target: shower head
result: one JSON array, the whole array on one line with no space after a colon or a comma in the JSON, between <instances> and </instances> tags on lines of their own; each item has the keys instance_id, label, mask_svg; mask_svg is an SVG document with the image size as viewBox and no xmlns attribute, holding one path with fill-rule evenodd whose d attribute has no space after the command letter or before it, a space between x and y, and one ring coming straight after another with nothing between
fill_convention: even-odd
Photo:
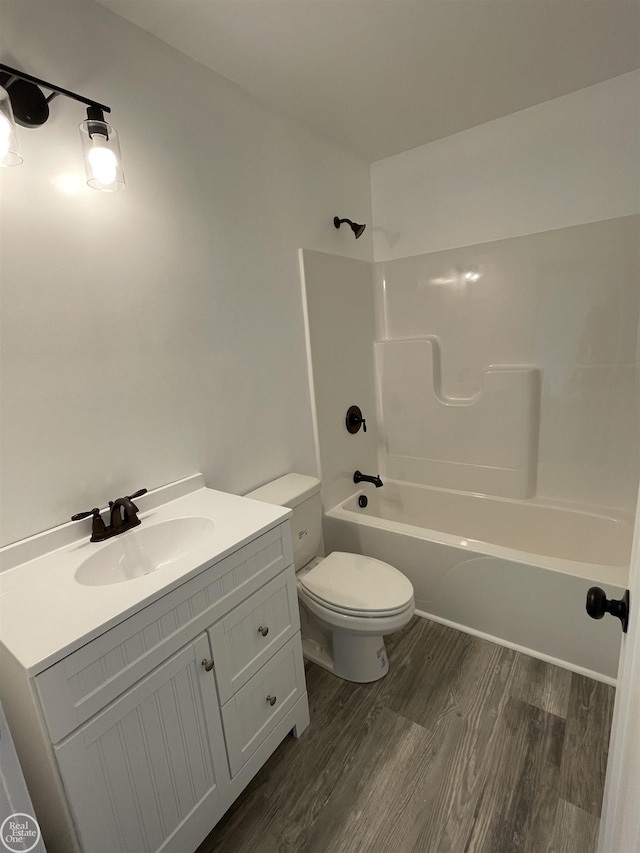
<instances>
[{"instance_id":1,"label":"shower head","mask_svg":"<svg viewBox=\"0 0 640 853\"><path fill-rule=\"evenodd\" d=\"M366 224L358 224L346 218L342 219L336 216L333 221L336 229L339 229L342 223L348 223L354 233L356 240L360 237L366 228Z\"/></svg>"}]
</instances>

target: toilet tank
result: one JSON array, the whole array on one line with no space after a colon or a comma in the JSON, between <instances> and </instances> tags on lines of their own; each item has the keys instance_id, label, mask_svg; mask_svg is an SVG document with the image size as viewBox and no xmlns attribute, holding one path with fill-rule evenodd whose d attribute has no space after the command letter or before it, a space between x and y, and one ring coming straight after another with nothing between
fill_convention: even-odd
<instances>
[{"instance_id":1,"label":"toilet tank","mask_svg":"<svg viewBox=\"0 0 640 853\"><path fill-rule=\"evenodd\" d=\"M321 483L316 477L292 473L281 477L245 495L248 498L292 509L291 526L295 569L297 571L319 554L322 535Z\"/></svg>"}]
</instances>

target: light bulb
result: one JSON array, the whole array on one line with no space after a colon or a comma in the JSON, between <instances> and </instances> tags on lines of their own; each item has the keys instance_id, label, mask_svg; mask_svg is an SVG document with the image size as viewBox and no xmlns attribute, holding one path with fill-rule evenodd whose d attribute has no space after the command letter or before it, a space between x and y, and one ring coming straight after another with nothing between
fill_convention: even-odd
<instances>
[{"instance_id":1,"label":"light bulb","mask_svg":"<svg viewBox=\"0 0 640 853\"><path fill-rule=\"evenodd\" d=\"M92 115L79 125L79 129L84 153L86 178L89 186L98 190L110 192L122 190L125 185L117 131L111 126L98 117ZM101 115L100 110L96 107L96 111ZM88 113L93 112L90 106Z\"/></svg>"},{"instance_id":2,"label":"light bulb","mask_svg":"<svg viewBox=\"0 0 640 853\"><path fill-rule=\"evenodd\" d=\"M117 159L113 151L106 147L102 147L99 141L94 136L94 146L88 154L88 159L90 164L94 179L106 186L110 185L116 180L117 170Z\"/></svg>"}]
</instances>

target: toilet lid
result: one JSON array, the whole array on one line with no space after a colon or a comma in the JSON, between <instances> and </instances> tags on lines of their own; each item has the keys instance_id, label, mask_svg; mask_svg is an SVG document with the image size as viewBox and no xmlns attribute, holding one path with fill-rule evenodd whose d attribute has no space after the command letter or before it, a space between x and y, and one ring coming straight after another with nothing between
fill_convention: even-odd
<instances>
[{"instance_id":1,"label":"toilet lid","mask_svg":"<svg viewBox=\"0 0 640 853\"><path fill-rule=\"evenodd\" d=\"M400 572L388 564L373 558L344 552L333 552L300 578L301 587L313 598L320 603L325 603L333 609L339 609L349 613L374 613L382 615L390 615L401 611L413 602L413 588L411 582Z\"/></svg>"}]
</instances>

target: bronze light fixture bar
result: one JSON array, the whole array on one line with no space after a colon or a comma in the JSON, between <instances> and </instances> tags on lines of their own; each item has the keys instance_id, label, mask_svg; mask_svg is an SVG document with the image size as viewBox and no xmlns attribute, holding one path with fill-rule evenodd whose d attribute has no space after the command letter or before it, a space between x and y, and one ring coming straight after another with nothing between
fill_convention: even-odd
<instances>
[{"instance_id":1,"label":"bronze light fixture bar","mask_svg":"<svg viewBox=\"0 0 640 853\"><path fill-rule=\"evenodd\" d=\"M60 95L82 103L87 107L87 119L79 127L84 152L87 182L91 187L104 191L116 191L125 187L117 130L105 121L104 113L111 113L110 107L47 81L0 63L0 165L17 165L22 162L17 143L14 121L26 128L35 128L45 123L49 117L49 104ZM41 87L52 92L47 96L42 92Z\"/></svg>"},{"instance_id":2,"label":"bronze light fixture bar","mask_svg":"<svg viewBox=\"0 0 640 853\"><path fill-rule=\"evenodd\" d=\"M57 95L63 95L86 105L98 107L104 113L111 113L109 107L46 81L0 63L0 83L7 91L14 86L10 93L15 119L23 127L35 127L44 124L50 115L48 105ZM52 94L48 98L40 91L39 87L51 90ZM15 85L18 80L27 85Z\"/></svg>"}]
</instances>

